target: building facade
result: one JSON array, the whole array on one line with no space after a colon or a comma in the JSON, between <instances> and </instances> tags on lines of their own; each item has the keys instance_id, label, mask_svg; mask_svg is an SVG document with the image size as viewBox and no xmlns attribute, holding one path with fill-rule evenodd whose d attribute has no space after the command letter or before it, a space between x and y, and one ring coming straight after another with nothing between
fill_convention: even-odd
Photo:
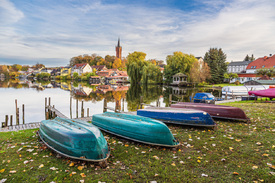
<instances>
[{"instance_id":1,"label":"building facade","mask_svg":"<svg viewBox=\"0 0 275 183\"><path fill-rule=\"evenodd\" d=\"M246 70L247 66L253 61L238 61L236 62L232 62L228 64L227 71L229 73L246 73Z\"/></svg>"}]
</instances>

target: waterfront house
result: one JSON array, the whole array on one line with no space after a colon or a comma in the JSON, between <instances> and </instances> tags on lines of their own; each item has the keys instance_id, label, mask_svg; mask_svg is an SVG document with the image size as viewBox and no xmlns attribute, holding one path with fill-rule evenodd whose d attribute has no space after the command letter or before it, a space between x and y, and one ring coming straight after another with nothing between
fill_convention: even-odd
<instances>
[{"instance_id":1,"label":"waterfront house","mask_svg":"<svg viewBox=\"0 0 275 183\"><path fill-rule=\"evenodd\" d=\"M61 67L60 74L60 76L66 76L71 74L71 68L69 67Z\"/></svg>"},{"instance_id":2,"label":"waterfront house","mask_svg":"<svg viewBox=\"0 0 275 183\"><path fill-rule=\"evenodd\" d=\"M84 63L82 64L78 64L74 65L71 69L71 72L72 74L76 72L77 73L80 75L84 73L89 73L93 71L91 67L88 63Z\"/></svg>"},{"instance_id":3,"label":"waterfront house","mask_svg":"<svg viewBox=\"0 0 275 183\"><path fill-rule=\"evenodd\" d=\"M172 85L179 85L187 83L187 75L186 75L182 73L178 73L174 75L173 76L173 80Z\"/></svg>"},{"instance_id":4,"label":"waterfront house","mask_svg":"<svg viewBox=\"0 0 275 183\"><path fill-rule=\"evenodd\" d=\"M227 72L230 73L246 73L246 70L247 66L253 61L234 61L233 63L233 61L229 63L227 67Z\"/></svg>"}]
</instances>

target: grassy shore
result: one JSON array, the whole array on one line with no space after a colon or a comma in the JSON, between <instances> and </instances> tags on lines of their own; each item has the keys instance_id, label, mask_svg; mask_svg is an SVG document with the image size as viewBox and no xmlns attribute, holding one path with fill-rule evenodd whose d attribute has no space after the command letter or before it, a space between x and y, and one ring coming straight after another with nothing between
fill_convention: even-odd
<instances>
[{"instance_id":1,"label":"grassy shore","mask_svg":"<svg viewBox=\"0 0 275 183\"><path fill-rule=\"evenodd\" d=\"M0 133L0 181L7 179L6 182L121 182L148 182L152 181L163 182L275 182L274 168L275 168L274 152L275 148L274 136L275 130L275 105L268 103L239 102L227 104L229 105L239 107L243 109L251 120L252 123L248 124L239 122L217 121L219 127L215 130L199 128L190 128L173 125L168 125L174 135L182 144L176 148L166 148L146 145L128 141L106 134L104 134L108 141L112 150L107 167L103 168L98 164L73 161L59 156L43 146L39 141L34 130L28 130L16 132L6 132Z\"/></svg>"}]
</instances>

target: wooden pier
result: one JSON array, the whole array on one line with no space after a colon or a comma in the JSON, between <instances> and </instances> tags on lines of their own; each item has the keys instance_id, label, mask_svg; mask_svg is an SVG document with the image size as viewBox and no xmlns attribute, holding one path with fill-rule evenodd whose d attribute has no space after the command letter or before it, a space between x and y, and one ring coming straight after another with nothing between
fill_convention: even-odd
<instances>
[{"instance_id":1,"label":"wooden pier","mask_svg":"<svg viewBox=\"0 0 275 183\"><path fill-rule=\"evenodd\" d=\"M2 128L0 128L0 132L4 132L15 131L23 130L32 129L39 128L40 126L40 122L38 122L34 123L20 124L19 125L9 126Z\"/></svg>"}]
</instances>

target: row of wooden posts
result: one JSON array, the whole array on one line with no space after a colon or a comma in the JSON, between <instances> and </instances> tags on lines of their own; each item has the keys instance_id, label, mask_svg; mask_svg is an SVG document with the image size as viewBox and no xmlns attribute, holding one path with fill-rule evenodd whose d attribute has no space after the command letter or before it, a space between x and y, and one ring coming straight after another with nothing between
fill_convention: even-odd
<instances>
[{"instance_id":1,"label":"row of wooden posts","mask_svg":"<svg viewBox=\"0 0 275 183\"><path fill-rule=\"evenodd\" d=\"M45 100L45 119L50 119L54 118L58 116L61 117L68 118L56 109L55 108L54 104L52 107L51 105L51 99L49 96L48 100L46 97ZM81 118L85 117L84 110L84 101L81 101ZM80 117L79 116L78 109L79 104L79 100L77 98L76 100L76 118ZM70 118L72 118L72 97L70 97ZM90 109L88 107L87 109L87 114L86 112L87 117L89 117L89 113Z\"/></svg>"},{"instance_id":2,"label":"row of wooden posts","mask_svg":"<svg viewBox=\"0 0 275 183\"><path fill-rule=\"evenodd\" d=\"M9 115L5 115L5 122L2 122L2 127L13 126L13 114L12 116L11 114L9 119ZM17 99L15 99L15 110L16 112L15 117L16 125L19 125L19 109L17 101ZM25 124L25 106L26 105L22 104L22 123Z\"/></svg>"}]
</instances>

